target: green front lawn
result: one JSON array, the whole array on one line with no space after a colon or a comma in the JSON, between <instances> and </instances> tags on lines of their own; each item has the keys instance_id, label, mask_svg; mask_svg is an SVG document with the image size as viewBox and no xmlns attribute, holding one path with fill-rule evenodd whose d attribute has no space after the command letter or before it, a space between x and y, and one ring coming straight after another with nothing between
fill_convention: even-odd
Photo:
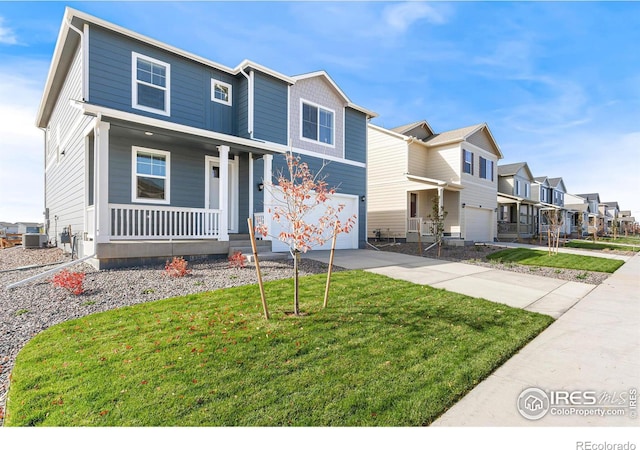
<instances>
[{"instance_id":1,"label":"green front lawn","mask_svg":"<svg viewBox=\"0 0 640 450\"><path fill-rule=\"evenodd\" d=\"M640 236L627 236L621 235L623 236L617 236L614 240L611 236L599 237L597 241L608 241L612 243L640 245Z\"/></svg>"},{"instance_id":2,"label":"green front lawn","mask_svg":"<svg viewBox=\"0 0 640 450\"><path fill-rule=\"evenodd\" d=\"M615 241L605 242L592 242L580 240L574 240L566 243L565 247L586 249L601 250L607 249L612 250L632 251L636 252L640 251L640 246L618 245L614 244Z\"/></svg>"},{"instance_id":3,"label":"green front lawn","mask_svg":"<svg viewBox=\"0 0 640 450\"><path fill-rule=\"evenodd\" d=\"M612 273L625 263L620 260L571 254L567 253L560 253L553 255L549 255L547 251L529 249L525 248L514 248L503 250L487 255L487 259L499 262L511 262L526 265L571 269L600 272Z\"/></svg>"},{"instance_id":4,"label":"green front lawn","mask_svg":"<svg viewBox=\"0 0 640 450\"><path fill-rule=\"evenodd\" d=\"M258 287L254 285L159 301L96 314L55 326L34 337L18 354L8 398L6 425L88 426L418 426L430 423L553 321L550 317L479 299L359 271L334 273L329 309L321 309L325 275L301 278L301 307L308 315L294 318L285 313L291 310L292 280L270 282L265 286L273 318L268 322L262 318Z\"/></svg>"}]
</instances>

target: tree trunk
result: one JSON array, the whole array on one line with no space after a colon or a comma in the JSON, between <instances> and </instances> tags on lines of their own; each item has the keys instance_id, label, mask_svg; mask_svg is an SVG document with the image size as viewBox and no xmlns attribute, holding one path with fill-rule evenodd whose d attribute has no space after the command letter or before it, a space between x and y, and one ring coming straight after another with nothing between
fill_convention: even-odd
<instances>
[{"instance_id":1,"label":"tree trunk","mask_svg":"<svg viewBox=\"0 0 640 450\"><path fill-rule=\"evenodd\" d=\"M300 252L297 250L295 250L293 255L294 257L294 315L299 316L299 258Z\"/></svg>"}]
</instances>

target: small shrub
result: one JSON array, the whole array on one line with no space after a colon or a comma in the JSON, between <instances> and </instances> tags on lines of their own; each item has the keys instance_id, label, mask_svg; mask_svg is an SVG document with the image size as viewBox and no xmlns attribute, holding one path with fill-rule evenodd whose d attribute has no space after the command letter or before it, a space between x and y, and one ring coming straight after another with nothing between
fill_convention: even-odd
<instances>
[{"instance_id":1,"label":"small shrub","mask_svg":"<svg viewBox=\"0 0 640 450\"><path fill-rule=\"evenodd\" d=\"M30 311L27 309L19 309L21 310L17 310L14 314L16 316L18 316L29 313Z\"/></svg>"},{"instance_id":2,"label":"small shrub","mask_svg":"<svg viewBox=\"0 0 640 450\"><path fill-rule=\"evenodd\" d=\"M175 277L182 277L191 273L191 271L188 267L188 262L182 257L173 257L171 262L167 261L165 266L165 270L164 274L168 276Z\"/></svg>"},{"instance_id":3,"label":"small shrub","mask_svg":"<svg viewBox=\"0 0 640 450\"><path fill-rule=\"evenodd\" d=\"M239 251L235 251L233 255L228 258L229 260L229 267L233 267L244 268L246 267L246 256L241 253L243 252Z\"/></svg>"},{"instance_id":4,"label":"small shrub","mask_svg":"<svg viewBox=\"0 0 640 450\"><path fill-rule=\"evenodd\" d=\"M587 273L589 272L583 272L577 275L576 276L577 279L583 280L587 278L589 274Z\"/></svg>"},{"instance_id":5,"label":"small shrub","mask_svg":"<svg viewBox=\"0 0 640 450\"><path fill-rule=\"evenodd\" d=\"M85 277L85 273L81 272L70 272L64 269L58 273L51 279L51 283L55 286L64 288L68 290L75 295L81 295L84 291L83 286L83 282Z\"/></svg>"},{"instance_id":6,"label":"small shrub","mask_svg":"<svg viewBox=\"0 0 640 450\"><path fill-rule=\"evenodd\" d=\"M155 293L155 289L151 288L147 288L142 291L142 293L146 295L146 294L150 294Z\"/></svg>"}]
</instances>

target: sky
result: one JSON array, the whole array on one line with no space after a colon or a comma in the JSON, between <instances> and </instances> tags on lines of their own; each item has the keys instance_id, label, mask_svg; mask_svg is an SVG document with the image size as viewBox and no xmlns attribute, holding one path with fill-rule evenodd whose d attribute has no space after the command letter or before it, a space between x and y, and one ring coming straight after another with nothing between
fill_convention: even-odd
<instances>
[{"instance_id":1,"label":"sky","mask_svg":"<svg viewBox=\"0 0 640 450\"><path fill-rule=\"evenodd\" d=\"M598 192L602 201L614 201L640 219L640 51L640 2L170 2L0 2L0 221L41 221L44 208L43 181L43 132L35 127L35 119L66 5L233 68L246 58L290 76L325 69L353 102L379 114L371 123L389 128L424 119L438 132L486 122L505 157L498 164L526 161L535 176L562 177L570 194Z\"/></svg>"}]
</instances>

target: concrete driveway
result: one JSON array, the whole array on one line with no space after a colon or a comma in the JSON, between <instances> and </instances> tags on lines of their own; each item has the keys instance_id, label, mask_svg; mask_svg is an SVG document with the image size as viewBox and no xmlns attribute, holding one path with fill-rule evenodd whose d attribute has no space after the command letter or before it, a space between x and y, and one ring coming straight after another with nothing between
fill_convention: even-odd
<instances>
[{"instance_id":1,"label":"concrete driveway","mask_svg":"<svg viewBox=\"0 0 640 450\"><path fill-rule=\"evenodd\" d=\"M371 250L336 250L334 264L349 269L360 269L394 278L481 298L528 310L542 313L558 318L592 290L594 285L506 271L468 264L425 258L397 253ZM306 254L302 257L329 263L329 251L315 251Z\"/></svg>"}]
</instances>

